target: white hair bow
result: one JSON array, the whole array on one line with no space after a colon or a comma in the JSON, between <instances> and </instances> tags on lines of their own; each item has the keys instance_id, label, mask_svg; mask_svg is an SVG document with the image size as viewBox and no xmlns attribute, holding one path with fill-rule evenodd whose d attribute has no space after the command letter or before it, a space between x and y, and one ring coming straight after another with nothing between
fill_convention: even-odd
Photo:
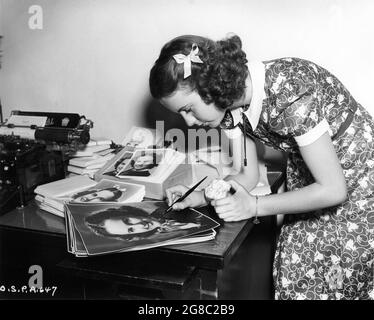
<instances>
[{"instance_id":1,"label":"white hair bow","mask_svg":"<svg viewBox=\"0 0 374 320\"><path fill-rule=\"evenodd\" d=\"M199 57L197 54L199 50L198 46L194 43L190 52L189 55L179 54L173 55L173 57L178 64L184 63L184 79L185 79L191 75L191 68L192 70L191 62L199 63L203 63L203 62Z\"/></svg>"}]
</instances>

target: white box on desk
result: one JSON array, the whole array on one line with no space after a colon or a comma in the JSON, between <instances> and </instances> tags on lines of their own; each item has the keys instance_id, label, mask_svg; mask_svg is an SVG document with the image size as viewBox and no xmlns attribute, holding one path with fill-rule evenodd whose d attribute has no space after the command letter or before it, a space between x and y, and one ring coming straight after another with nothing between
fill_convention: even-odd
<instances>
[{"instance_id":1,"label":"white box on desk","mask_svg":"<svg viewBox=\"0 0 374 320\"><path fill-rule=\"evenodd\" d=\"M165 190L174 185L179 184L190 185L193 180L191 164L186 163L185 155L172 149L153 148L149 149L130 150L125 147L112 159L94 175L94 180L99 181L103 178L116 181L124 181L145 185L145 197L149 198L162 200L166 197ZM153 167L151 163L147 163L152 167L141 169L136 167L137 160L143 157L153 158L155 162Z\"/></svg>"},{"instance_id":2,"label":"white box on desk","mask_svg":"<svg viewBox=\"0 0 374 320\"><path fill-rule=\"evenodd\" d=\"M157 182L138 181L134 179L119 178L115 176L111 176L103 174L95 174L94 179L99 182L102 179L107 179L115 181L124 181L144 185L145 187L145 197L160 200L164 199L166 196L165 190L170 187L175 185L182 184L188 186L192 184L193 178L192 172L192 168L190 164L180 164L165 180Z\"/></svg>"}]
</instances>

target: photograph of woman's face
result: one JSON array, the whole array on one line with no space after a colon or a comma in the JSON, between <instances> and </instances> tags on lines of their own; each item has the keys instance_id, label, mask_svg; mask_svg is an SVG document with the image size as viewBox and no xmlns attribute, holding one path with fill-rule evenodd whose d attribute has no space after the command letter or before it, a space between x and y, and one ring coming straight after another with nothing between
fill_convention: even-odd
<instances>
[{"instance_id":1,"label":"photograph of woman's face","mask_svg":"<svg viewBox=\"0 0 374 320\"><path fill-rule=\"evenodd\" d=\"M101 190L95 191L94 192L86 194L82 196L76 198L75 201L84 202L99 202L109 200L115 197L115 195L114 191L106 189Z\"/></svg>"},{"instance_id":2,"label":"photograph of woman's face","mask_svg":"<svg viewBox=\"0 0 374 320\"><path fill-rule=\"evenodd\" d=\"M126 152L117 162L115 165L115 171L118 172L122 171L129 163L131 160L131 156L132 158L133 153L129 152Z\"/></svg>"},{"instance_id":3,"label":"photograph of woman's face","mask_svg":"<svg viewBox=\"0 0 374 320\"><path fill-rule=\"evenodd\" d=\"M165 213L167 206L163 201L144 201L144 202L124 204L112 204L109 206L105 204L80 205L76 204L68 204L69 212L74 215L76 230L84 243L88 254L98 254L107 252L126 251L142 248L145 249L151 248L167 242L167 241L184 237L195 234L201 231L207 231L219 226L216 222L197 211L192 210L188 210L183 214L171 211L166 218Z\"/></svg>"},{"instance_id":4,"label":"photograph of woman's face","mask_svg":"<svg viewBox=\"0 0 374 320\"><path fill-rule=\"evenodd\" d=\"M116 171L118 172L122 171L122 169L126 166L128 161L130 160L128 159L124 160L123 162L119 163L117 167L116 166Z\"/></svg>"},{"instance_id":5,"label":"photograph of woman's face","mask_svg":"<svg viewBox=\"0 0 374 320\"><path fill-rule=\"evenodd\" d=\"M135 161L133 165L133 168L136 170L140 170L144 169L149 168L149 166L153 165L154 161L153 156L151 155L145 155L143 156L139 156Z\"/></svg>"},{"instance_id":6,"label":"photograph of woman's face","mask_svg":"<svg viewBox=\"0 0 374 320\"><path fill-rule=\"evenodd\" d=\"M139 150L132 153L127 152L114 164L114 173L118 176L125 176L129 175L142 176L148 176L152 175L158 166L161 161L163 157L163 150Z\"/></svg>"},{"instance_id":7,"label":"photograph of woman's face","mask_svg":"<svg viewBox=\"0 0 374 320\"><path fill-rule=\"evenodd\" d=\"M102 226L108 234L115 235L124 235L139 234L151 231L161 226L159 222L154 220L143 218L129 217L124 218L109 218L103 221Z\"/></svg>"}]
</instances>

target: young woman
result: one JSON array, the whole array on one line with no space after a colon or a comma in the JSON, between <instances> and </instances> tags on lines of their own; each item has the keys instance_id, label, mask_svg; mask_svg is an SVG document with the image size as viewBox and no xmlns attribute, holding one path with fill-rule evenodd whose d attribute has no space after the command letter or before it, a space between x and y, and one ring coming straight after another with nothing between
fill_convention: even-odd
<instances>
[{"instance_id":1,"label":"young woman","mask_svg":"<svg viewBox=\"0 0 374 320\"><path fill-rule=\"evenodd\" d=\"M217 42L198 36L181 36L165 44L150 73L150 88L152 96L169 109L180 114L188 125L202 125L223 128L230 138L236 165L242 163L240 173L227 179L236 192L226 198L212 202L219 217L228 222L269 215L286 214L277 246L273 270L276 299L374 299L373 277L374 245L374 129L373 118L352 96L340 81L325 69L310 61L297 58L284 58L261 62L248 62L241 46L241 39L236 36ZM257 185L258 176L255 140L282 151L288 152L287 177L288 192L253 198L248 192ZM190 206L194 207L207 204L202 192L194 192L185 201L173 206L177 210ZM167 190L168 201L185 192L186 186L176 186Z\"/></svg>"}]
</instances>

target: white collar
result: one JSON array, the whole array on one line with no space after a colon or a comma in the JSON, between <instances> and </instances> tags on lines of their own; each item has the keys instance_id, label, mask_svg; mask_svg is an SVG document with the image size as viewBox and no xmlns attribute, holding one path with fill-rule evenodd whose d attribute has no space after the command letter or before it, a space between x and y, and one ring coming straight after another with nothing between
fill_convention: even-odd
<instances>
[{"instance_id":1,"label":"white collar","mask_svg":"<svg viewBox=\"0 0 374 320\"><path fill-rule=\"evenodd\" d=\"M258 124L262 109L262 102L265 97L265 92L264 88L265 84L265 65L260 61L252 61L248 63L248 67L252 83L252 96L250 106L244 113L249 121L251 125L253 130L255 130ZM233 125L236 126L242 119L243 107L231 110L231 114L233 118Z\"/></svg>"}]
</instances>

